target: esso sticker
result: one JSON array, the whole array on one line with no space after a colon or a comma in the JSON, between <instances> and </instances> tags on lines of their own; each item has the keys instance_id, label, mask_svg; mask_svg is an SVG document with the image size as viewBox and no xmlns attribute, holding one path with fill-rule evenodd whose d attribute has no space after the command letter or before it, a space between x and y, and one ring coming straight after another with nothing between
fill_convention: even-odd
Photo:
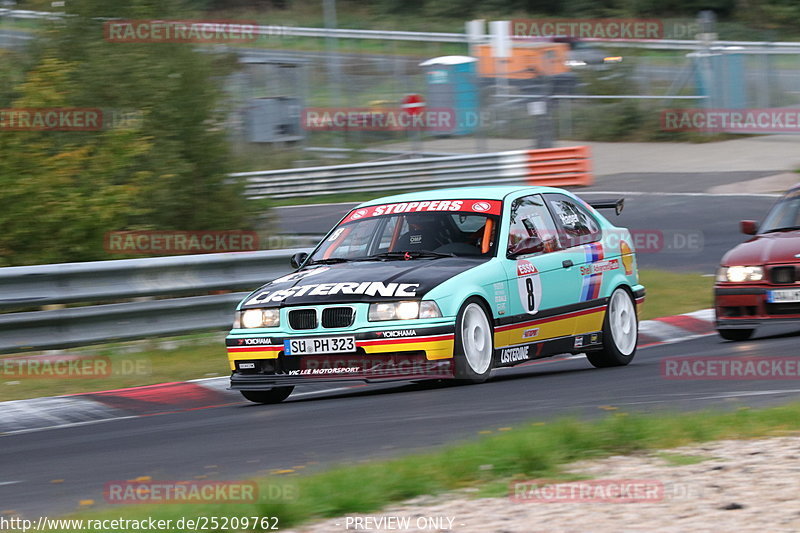
<instances>
[{"instance_id":1,"label":"esso sticker","mask_svg":"<svg viewBox=\"0 0 800 533\"><path fill-rule=\"evenodd\" d=\"M350 219L359 219L363 217L368 213L368 209L360 209L351 215Z\"/></svg>"},{"instance_id":2,"label":"esso sticker","mask_svg":"<svg viewBox=\"0 0 800 533\"><path fill-rule=\"evenodd\" d=\"M490 210L492 206L489 202L476 202L472 204L472 210L478 212L484 212Z\"/></svg>"},{"instance_id":3,"label":"esso sticker","mask_svg":"<svg viewBox=\"0 0 800 533\"><path fill-rule=\"evenodd\" d=\"M517 260L517 283L520 302L524 310L529 314L537 314L541 300L542 294L541 282L538 270L533 264L526 260Z\"/></svg>"}]
</instances>

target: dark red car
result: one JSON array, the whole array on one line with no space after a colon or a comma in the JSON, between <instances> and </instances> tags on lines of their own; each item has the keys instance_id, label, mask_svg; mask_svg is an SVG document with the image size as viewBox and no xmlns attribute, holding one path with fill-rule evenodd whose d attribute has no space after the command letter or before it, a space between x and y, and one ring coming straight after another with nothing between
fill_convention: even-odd
<instances>
[{"instance_id":1,"label":"dark red car","mask_svg":"<svg viewBox=\"0 0 800 533\"><path fill-rule=\"evenodd\" d=\"M716 327L720 335L726 340L745 340L751 337L755 329L760 325L768 323L794 323L800 325L800 184L786 193L773 207L760 227L755 221L745 220L741 222L741 231L754 237L729 251L723 258L716 277L715 290Z\"/></svg>"}]
</instances>

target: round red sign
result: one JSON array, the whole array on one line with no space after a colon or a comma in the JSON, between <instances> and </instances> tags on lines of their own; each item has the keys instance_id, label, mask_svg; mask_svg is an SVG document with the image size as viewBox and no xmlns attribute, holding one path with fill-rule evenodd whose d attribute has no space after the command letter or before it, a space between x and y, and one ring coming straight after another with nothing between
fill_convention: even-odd
<instances>
[{"instance_id":1,"label":"round red sign","mask_svg":"<svg viewBox=\"0 0 800 533\"><path fill-rule=\"evenodd\" d=\"M416 115L422 113L426 105L424 99L421 95L415 94L409 94L403 98L401 107L405 110L412 115Z\"/></svg>"}]
</instances>

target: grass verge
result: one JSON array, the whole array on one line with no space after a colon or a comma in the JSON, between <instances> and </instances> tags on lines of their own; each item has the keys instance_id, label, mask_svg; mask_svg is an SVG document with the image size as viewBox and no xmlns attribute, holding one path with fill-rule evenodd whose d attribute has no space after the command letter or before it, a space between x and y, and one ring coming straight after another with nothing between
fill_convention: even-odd
<instances>
[{"instance_id":1,"label":"grass verge","mask_svg":"<svg viewBox=\"0 0 800 533\"><path fill-rule=\"evenodd\" d=\"M645 320L661 317L670 316L713 307L713 290L714 278L695 273L678 273L654 269L639 269L640 283L646 287L646 297L642 311L639 318Z\"/></svg>"},{"instance_id":2,"label":"grass verge","mask_svg":"<svg viewBox=\"0 0 800 533\"><path fill-rule=\"evenodd\" d=\"M205 516L244 516L277 517L281 530L310 520L377 511L388 505L418 496L475 487L494 487L494 493L503 494L502 486L513 481L535 478L564 479L562 465L579 460L634 453L720 439L783 435L800 430L800 402L784 406L757 410L744 408L731 412L705 412L689 414L647 415L620 413L592 422L564 419L549 423L534 422L471 442L453 445L428 453L335 468L311 475L297 475L288 470L286 475L256 479L260 494L267 495L279 488L292 487L291 496L252 504L152 505L80 513L75 517L89 519L150 517L176 520L182 517Z\"/></svg>"},{"instance_id":3,"label":"grass verge","mask_svg":"<svg viewBox=\"0 0 800 533\"><path fill-rule=\"evenodd\" d=\"M99 391L218 376L228 376L229 372L222 331L171 338L102 345L66 351L58 355L77 356L92 361L108 361L110 365L92 366L79 377L65 379L41 372L36 375L19 375L13 364L15 358L34 358L37 354L9 354L0 358L0 401L21 399Z\"/></svg>"}]
</instances>

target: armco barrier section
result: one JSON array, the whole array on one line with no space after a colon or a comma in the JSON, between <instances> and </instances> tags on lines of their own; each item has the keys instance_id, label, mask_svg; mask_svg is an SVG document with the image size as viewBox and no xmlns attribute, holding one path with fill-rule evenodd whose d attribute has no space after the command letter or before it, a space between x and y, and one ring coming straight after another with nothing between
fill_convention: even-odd
<instances>
[{"instance_id":1,"label":"armco barrier section","mask_svg":"<svg viewBox=\"0 0 800 533\"><path fill-rule=\"evenodd\" d=\"M246 195L252 199L297 197L356 192L371 192L460 186L512 184L533 184L567 186L589 185L592 181L589 166L589 149L584 146L540 150L519 150L490 153L412 159L400 161L388 161L279 170L237 173L230 176L246 180Z\"/></svg>"},{"instance_id":2,"label":"armco barrier section","mask_svg":"<svg viewBox=\"0 0 800 533\"><path fill-rule=\"evenodd\" d=\"M266 282L290 271L289 257L305 248L250 252L213 254L0 268L0 306L7 311L17 309L21 311L0 313L0 353L11 353L31 350L58 349L90 344L187 333L193 331L228 328L232 323L235 306L249 292ZM49 310L30 310L43 305L77 303L102 304L67 308L59 305ZM117 303L100 303L129 298L140 300ZM189 296L209 292L224 293Z\"/></svg>"},{"instance_id":3,"label":"armco barrier section","mask_svg":"<svg viewBox=\"0 0 800 533\"><path fill-rule=\"evenodd\" d=\"M405 41L420 42L469 43L477 44L490 42L491 36L487 34L472 36L465 33L425 32L378 30L365 30L338 28L334 29L309 27L257 25L254 34L270 36L279 35L283 36L352 39ZM703 40L653 39L615 39L587 38L584 40L595 43L603 43L616 47L675 50L705 50L709 43ZM715 40L710 43L716 49L723 50L730 47L736 47L736 53L761 54L795 54L800 52L800 44L796 42L746 41L727 41ZM0 18L19 19L36 19L57 20L63 17L65 13L6 9L0 8ZM35 35L29 35L25 39L33 39ZM238 25L232 24L232 29Z\"/></svg>"},{"instance_id":4,"label":"armco barrier section","mask_svg":"<svg viewBox=\"0 0 800 533\"><path fill-rule=\"evenodd\" d=\"M0 310L65 303L111 301L126 298L191 294L216 290L241 290L257 286L265 282L270 274L279 275L290 270L289 257L298 250L267 250L263 251L223 253L41 265L0 268Z\"/></svg>"},{"instance_id":5,"label":"armco barrier section","mask_svg":"<svg viewBox=\"0 0 800 533\"><path fill-rule=\"evenodd\" d=\"M594 181L591 172L590 148L586 146L575 146L577 147L530 150L528 160L529 164L528 183L534 185L561 187L566 186L590 186Z\"/></svg>"}]
</instances>

